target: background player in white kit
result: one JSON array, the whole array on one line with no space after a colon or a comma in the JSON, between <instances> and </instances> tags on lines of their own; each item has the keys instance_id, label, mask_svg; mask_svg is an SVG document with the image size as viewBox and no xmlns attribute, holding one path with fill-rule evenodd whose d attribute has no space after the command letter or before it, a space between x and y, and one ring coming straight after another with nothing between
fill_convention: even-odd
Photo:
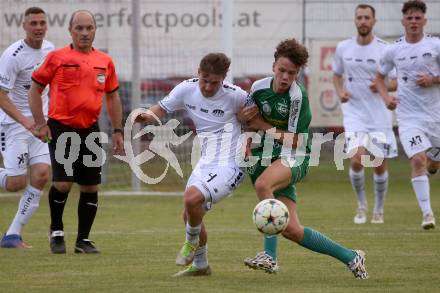
<instances>
[{"instance_id":1,"label":"background player in white kit","mask_svg":"<svg viewBox=\"0 0 440 293\"><path fill-rule=\"evenodd\" d=\"M392 112L387 109L383 100L376 90L375 81L380 58L387 44L373 34L373 28L376 21L374 7L364 4L359 4L355 10L355 23L358 33L353 37L338 44L333 65L333 81L336 91L342 102L343 122L345 133L347 153L354 153L351 159L351 167L349 171L350 180L358 200L358 208L353 222L357 224L364 224L367 219L366 213L368 209L365 188L364 170L361 161L361 157L369 152L382 159L382 163L374 169L374 183L375 203L371 223L383 223L384 201L388 184L388 172L385 158L397 157L397 146L395 136L392 129ZM393 80L388 83L389 90L395 90L397 81ZM377 140L374 144L373 148L373 140Z\"/></svg>"},{"instance_id":2,"label":"background player in white kit","mask_svg":"<svg viewBox=\"0 0 440 293\"><path fill-rule=\"evenodd\" d=\"M175 87L159 104L148 109L160 118L173 111L185 109L196 126L197 135L201 143L202 152L200 160L188 180L184 195L184 220L186 224L186 240L176 258L176 265L190 265L185 269L179 272L174 276L197 276L210 275L211 271L207 259L207 232L202 220L205 214L213 205L227 196L241 183L245 176L244 169L238 167L235 161L236 149L241 132L241 126L236 117L241 107L246 103L247 93L240 88L224 82L230 63L229 58L221 53L211 53L202 58L199 66L198 77L184 81ZM136 121L154 122L155 118L150 114L141 114ZM227 135L231 139L225 139Z\"/></svg>"},{"instance_id":3,"label":"background player in white kit","mask_svg":"<svg viewBox=\"0 0 440 293\"><path fill-rule=\"evenodd\" d=\"M429 180L426 172L434 174L439 167L440 159L440 39L424 34L426 6L423 1L406 1L403 6L402 11L403 15L402 24L405 29L405 35L387 48L381 60L377 78L377 89L384 98L388 108L396 110L400 139L406 153L410 160L412 172L412 185L423 215L422 226L425 230L435 228L435 220L430 201ZM384 86L384 76L395 67L397 71L398 85L397 97L389 95Z\"/></svg>"},{"instance_id":4,"label":"background player in white kit","mask_svg":"<svg viewBox=\"0 0 440 293\"><path fill-rule=\"evenodd\" d=\"M39 205L40 196L45 185L48 180L50 160L47 144L43 143L31 133L34 124L28 103L28 92L31 82L31 75L34 68L42 62L44 58L55 47L49 42L44 39L47 29L46 13L40 8L33 7L26 9L23 25L27 38L15 42L4 51L0 59L0 114L1 130L0 137L2 154L5 168L0 168L0 186L9 191L17 191L25 188L15 217L7 232L3 237L0 244L1 248L29 248L22 240L21 233L22 228L29 220ZM30 168L30 184L26 186L28 165ZM45 94L45 109L47 114L47 90Z\"/></svg>"}]
</instances>

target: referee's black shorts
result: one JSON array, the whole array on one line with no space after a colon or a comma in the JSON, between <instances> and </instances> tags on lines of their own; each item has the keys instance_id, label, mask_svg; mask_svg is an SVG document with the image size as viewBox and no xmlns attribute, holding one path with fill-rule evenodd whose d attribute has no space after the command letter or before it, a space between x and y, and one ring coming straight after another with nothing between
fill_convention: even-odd
<instances>
[{"instance_id":1,"label":"referee's black shorts","mask_svg":"<svg viewBox=\"0 0 440 293\"><path fill-rule=\"evenodd\" d=\"M101 183L101 166L90 167L90 163L86 166L83 161L92 158L91 162L97 162L97 155L86 146L86 139L89 134L100 131L98 123L93 124L90 128L82 129L73 128L65 125L53 119L49 119L47 123L51 131L52 139L49 145L49 150L52 166L52 174L54 182L75 182L81 185L96 185ZM57 142L60 136L64 133L70 133L67 139L60 140L58 153L56 154ZM72 144L76 140L72 140L72 135L78 137L72 133L76 133L80 138L79 142ZM94 143L101 148L102 148L98 138L94 138ZM65 155L61 160L57 160L61 155ZM65 145L62 141L66 141Z\"/></svg>"}]
</instances>

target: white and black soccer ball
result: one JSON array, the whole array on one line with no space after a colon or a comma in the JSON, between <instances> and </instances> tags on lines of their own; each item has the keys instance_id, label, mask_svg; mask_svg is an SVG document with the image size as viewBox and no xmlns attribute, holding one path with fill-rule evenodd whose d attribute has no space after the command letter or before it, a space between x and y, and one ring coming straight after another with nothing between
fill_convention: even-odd
<instances>
[{"instance_id":1,"label":"white and black soccer ball","mask_svg":"<svg viewBox=\"0 0 440 293\"><path fill-rule=\"evenodd\" d=\"M281 233L287 226L289 222L289 212L286 205L282 202L276 199L265 199L257 204L253 212L253 221L260 232L264 234L272 235Z\"/></svg>"}]
</instances>

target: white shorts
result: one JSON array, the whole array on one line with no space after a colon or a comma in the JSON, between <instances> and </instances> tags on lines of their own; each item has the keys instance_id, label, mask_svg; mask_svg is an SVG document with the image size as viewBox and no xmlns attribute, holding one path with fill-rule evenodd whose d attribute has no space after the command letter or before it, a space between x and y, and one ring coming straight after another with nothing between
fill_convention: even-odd
<instances>
[{"instance_id":1,"label":"white shorts","mask_svg":"<svg viewBox=\"0 0 440 293\"><path fill-rule=\"evenodd\" d=\"M356 132L345 132L345 153L350 153L354 152L359 147L363 147L367 149L370 153L376 157L381 158L393 158L398 155L396 138L392 129L378 129L376 130L371 130L367 132L362 131Z\"/></svg>"},{"instance_id":2,"label":"white shorts","mask_svg":"<svg viewBox=\"0 0 440 293\"><path fill-rule=\"evenodd\" d=\"M4 166L9 172L10 176L19 176L27 173L27 167L39 163L50 165L50 159L48 145L34 136L20 124L14 122L14 124L1 125L0 137L1 147L1 152L3 159Z\"/></svg>"},{"instance_id":3,"label":"white shorts","mask_svg":"<svg viewBox=\"0 0 440 293\"><path fill-rule=\"evenodd\" d=\"M431 159L435 161L440 161L440 123L425 123L417 121L411 121L411 123L400 123L399 128L399 134L402 145L408 158L412 158L415 154L426 151L427 156Z\"/></svg>"},{"instance_id":4,"label":"white shorts","mask_svg":"<svg viewBox=\"0 0 440 293\"><path fill-rule=\"evenodd\" d=\"M210 210L214 204L226 197L241 184L245 177L245 173L244 169L234 166L201 167L196 166L188 180L186 187L195 186L205 197L204 207L206 211Z\"/></svg>"}]
</instances>

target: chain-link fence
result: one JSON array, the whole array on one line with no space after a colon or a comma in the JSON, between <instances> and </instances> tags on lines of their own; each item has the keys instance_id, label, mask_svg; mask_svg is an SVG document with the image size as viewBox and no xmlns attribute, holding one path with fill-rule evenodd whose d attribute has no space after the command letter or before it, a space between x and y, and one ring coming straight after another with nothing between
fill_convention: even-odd
<instances>
[{"instance_id":1,"label":"chain-link fence","mask_svg":"<svg viewBox=\"0 0 440 293\"><path fill-rule=\"evenodd\" d=\"M356 33L353 21L355 7L365 1L269 0L242 0L232 1L234 9L227 11L220 0L165 0L159 1L139 0L139 18L135 22L132 12L132 0L47 0L36 1L14 0L2 0L0 4L0 51L24 35L21 25L25 9L31 6L40 6L47 12L49 28L47 38L58 47L67 45L71 40L67 28L71 13L78 9L87 9L94 13L98 28L94 47L107 51L115 61L120 83L120 93L123 100L125 118L134 107L141 106L147 107L154 104L163 97L180 81L196 75L199 59L208 52L225 51L225 39L229 39L228 45L232 53L231 79L247 90L255 78L271 74L274 48L280 40L293 37L305 43L309 48L311 57L306 77L310 94L315 127L341 127L341 116L337 99L331 83L329 66L337 42ZM402 1L390 0L377 1L372 0L367 2L376 8L377 23L374 30L377 35L390 40L404 33L400 22ZM106 188L114 190L131 190L131 179L133 175L128 165L114 158L109 154L103 173ZM164 180L164 184L155 186L142 185L142 190L180 190L191 170L190 159L192 144L180 145L176 150L185 174L183 179L170 169L168 181ZM426 1L428 7L426 33L440 34L440 0ZM173 117L180 119L179 134L194 130L192 123L182 112ZM133 54L132 30L134 26L139 30L139 56L135 58ZM165 163L157 158L157 166L150 161L144 172L161 173ZM224 13L230 13L233 19L231 35L224 36ZM137 77L141 90L138 104L133 104L132 84ZM152 136L145 136L140 141L141 149L145 149ZM133 63L140 66L139 76L133 77ZM109 131L108 122L103 118L100 123L103 129Z\"/></svg>"}]
</instances>

